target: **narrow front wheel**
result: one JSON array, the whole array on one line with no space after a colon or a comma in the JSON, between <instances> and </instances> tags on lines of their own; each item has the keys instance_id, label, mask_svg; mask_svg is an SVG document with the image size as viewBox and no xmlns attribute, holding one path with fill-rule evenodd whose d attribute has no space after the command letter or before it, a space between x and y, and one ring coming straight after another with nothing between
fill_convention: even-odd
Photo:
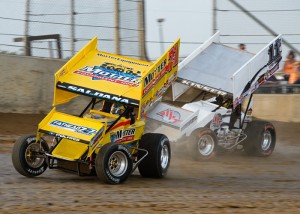
<instances>
[{"instance_id":1,"label":"narrow front wheel","mask_svg":"<svg viewBox=\"0 0 300 214\"><path fill-rule=\"evenodd\" d=\"M34 177L42 174L47 168L46 158L44 154L49 151L49 147L45 141L37 142L36 141L36 136L34 135L26 135L21 137L15 142L12 153L12 159L13 165L17 172L24 176L30 177Z\"/></svg>"}]
</instances>

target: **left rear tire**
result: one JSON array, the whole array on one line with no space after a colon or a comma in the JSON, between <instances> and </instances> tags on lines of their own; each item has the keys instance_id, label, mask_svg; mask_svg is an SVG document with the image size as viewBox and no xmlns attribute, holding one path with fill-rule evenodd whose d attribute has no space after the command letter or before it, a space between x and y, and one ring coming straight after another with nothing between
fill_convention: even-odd
<instances>
[{"instance_id":1,"label":"left rear tire","mask_svg":"<svg viewBox=\"0 0 300 214\"><path fill-rule=\"evenodd\" d=\"M170 165L171 155L171 151L170 144L168 139L165 135L156 133L148 133L143 135L139 144L139 148L143 149L148 151L148 155L144 158L138 166L139 171L141 175L141 176L146 177L158 178L162 178L166 176L168 169ZM139 159L143 158L144 152L139 151L138 156Z\"/></svg>"},{"instance_id":2,"label":"left rear tire","mask_svg":"<svg viewBox=\"0 0 300 214\"><path fill-rule=\"evenodd\" d=\"M275 148L276 142L276 133L275 128L272 123L266 121L262 121L258 120L259 121L253 121L247 125L246 130L245 128L245 133L247 137L243 144L244 149L247 154L250 155L258 156L262 157L266 157L270 156L273 152Z\"/></svg>"}]
</instances>

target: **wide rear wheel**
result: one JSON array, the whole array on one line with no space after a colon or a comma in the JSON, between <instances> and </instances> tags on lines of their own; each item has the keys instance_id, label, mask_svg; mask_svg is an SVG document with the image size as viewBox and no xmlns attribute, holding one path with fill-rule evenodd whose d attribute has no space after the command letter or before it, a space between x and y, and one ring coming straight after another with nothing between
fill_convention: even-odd
<instances>
[{"instance_id":1,"label":"wide rear wheel","mask_svg":"<svg viewBox=\"0 0 300 214\"><path fill-rule=\"evenodd\" d=\"M247 136L246 140L243 142L243 146L246 153L250 155L258 156L262 157L266 157L270 156L273 152L275 148L276 140L276 133L275 128L272 123L265 121L254 121L250 123L246 126L245 133Z\"/></svg>"},{"instance_id":2,"label":"wide rear wheel","mask_svg":"<svg viewBox=\"0 0 300 214\"><path fill-rule=\"evenodd\" d=\"M171 155L171 151L170 144L168 139L165 135L156 133L148 133L143 135L139 144L139 148L148 151L148 155L142 160L138 167L140 174L144 177L161 178L166 177L168 169L170 165ZM137 154L139 159L143 158L145 152L141 151Z\"/></svg>"}]
</instances>

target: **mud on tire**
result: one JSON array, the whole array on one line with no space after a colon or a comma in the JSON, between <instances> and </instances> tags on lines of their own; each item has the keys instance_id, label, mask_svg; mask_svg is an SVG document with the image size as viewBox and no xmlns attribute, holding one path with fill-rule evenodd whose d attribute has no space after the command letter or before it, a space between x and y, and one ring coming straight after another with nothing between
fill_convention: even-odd
<instances>
[{"instance_id":1,"label":"mud on tire","mask_svg":"<svg viewBox=\"0 0 300 214\"><path fill-rule=\"evenodd\" d=\"M40 175L47 169L47 165L45 157L41 157L44 153L49 151L49 148L46 142L42 141L39 143L36 142L36 136L34 135L26 135L21 137L15 142L12 153L12 159L13 165L17 172L24 176L30 177L34 177Z\"/></svg>"},{"instance_id":2,"label":"mud on tire","mask_svg":"<svg viewBox=\"0 0 300 214\"><path fill-rule=\"evenodd\" d=\"M118 184L123 182L127 180L131 173L133 167L133 163L131 155L129 151L125 145L114 143L108 143L101 148L96 158L95 165L96 173L99 179L106 183L113 184Z\"/></svg>"},{"instance_id":3,"label":"mud on tire","mask_svg":"<svg viewBox=\"0 0 300 214\"><path fill-rule=\"evenodd\" d=\"M168 169L170 165L171 155L171 151L170 144L168 139L165 135L161 134L153 133L148 133L143 135L139 144L139 148L143 149L148 151L148 155L144 158L138 166L139 171L141 175L141 176L145 177L158 178L162 178L166 176ZM138 159L142 158L144 154L144 152L139 152L138 155Z\"/></svg>"},{"instance_id":4,"label":"mud on tire","mask_svg":"<svg viewBox=\"0 0 300 214\"><path fill-rule=\"evenodd\" d=\"M248 124L248 125L245 130L245 134L247 135L247 138L243 144L244 149L247 154L250 155L258 156L263 157L267 157L271 155L275 147L276 141L276 135L275 128L272 123L265 121L261 121L257 120L259 121L254 121Z\"/></svg>"}]
</instances>

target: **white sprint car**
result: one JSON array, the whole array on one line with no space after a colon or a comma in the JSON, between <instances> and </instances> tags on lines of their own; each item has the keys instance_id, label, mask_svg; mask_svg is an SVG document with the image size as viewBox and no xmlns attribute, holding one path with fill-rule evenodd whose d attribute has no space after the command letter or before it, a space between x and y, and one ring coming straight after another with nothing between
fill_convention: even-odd
<instances>
[{"instance_id":1,"label":"white sprint car","mask_svg":"<svg viewBox=\"0 0 300 214\"><path fill-rule=\"evenodd\" d=\"M270 122L252 119L253 93L260 85L264 83L278 70L280 62L282 58L282 40L280 35L263 48L262 50L255 55L251 53L223 45L219 41L219 31L215 34L179 64L179 68L177 81L172 86L172 93L167 93L163 100L155 103L147 114L148 122L147 131L162 133L168 136L172 145L176 147L182 145L189 150L195 159L211 159L219 151L243 149L247 154L266 157L271 155L274 149L276 141L276 137L275 128Z\"/></svg>"}]
</instances>

